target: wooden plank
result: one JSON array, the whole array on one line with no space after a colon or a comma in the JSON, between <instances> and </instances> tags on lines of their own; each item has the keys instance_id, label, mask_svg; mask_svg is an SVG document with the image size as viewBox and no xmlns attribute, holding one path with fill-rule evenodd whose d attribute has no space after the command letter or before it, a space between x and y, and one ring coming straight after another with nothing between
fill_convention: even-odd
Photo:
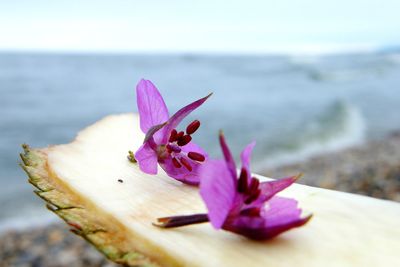
<instances>
[{"instance_id":1,"label":"wooden plank","mask_svg":"<svg viewBox=\"0 0 400 267\"><path fill-rule=\"evenodd\" d=\"M68 199L72 197L75 206L79 206L78 213L69 214L67 209L60 209L58 214L73 225L76 220L75 231L99 248L103 253L114 261L130 265L151 266L307 266L400 266L400 229L398 225L400 221L400 204L357 195L315 188L296 184L281 194L299 199L301 208L314 214L313 218L306 226L289 231L272 240L261 242L253 241L225 231L215 231L209 223L173 229L161 229L151 225L157 217L205 212L205 208L199 196L197 189L180 183L166 176L160 168L159 175L154 176L143 174L136 165L129 162L126 157L128 150L134 150L142 143L143 135L140 130L137 115L125 114L107 117L82 131L72 143L29 152L32 157L39 155L44 162L44 171L25 163L28 173L40 172L36 176L41 183L63 193L62 197L53 194L40 192L47 201L53 197L53 203L63 202L70 203ZM25 153L25 161L29 161L29 153ZM45 175L47 180L41 180ZM257 176L261 179L269 178Z\"/></svg>"}]
</instances>

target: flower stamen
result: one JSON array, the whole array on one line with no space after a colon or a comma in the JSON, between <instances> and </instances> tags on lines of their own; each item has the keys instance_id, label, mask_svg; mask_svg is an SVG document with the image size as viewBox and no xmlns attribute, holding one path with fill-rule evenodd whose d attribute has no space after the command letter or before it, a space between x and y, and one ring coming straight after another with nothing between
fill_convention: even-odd
<instances>
[{"instance_id":1,"label":"flower stamen","mask_svg":"<svg viewBox=\"0 0 400 267\"><path fill-rule=\"evenodd\" d=\"M257 190L259 186L260 183L258 179L254 177L252 177L250 181L250 184L247 191L247 194L250 195L254 194Z\"/></svg>"},{"instance_id":2,"label":"flower stamen","mask_svg":"<svg viewBox=\"0 0 400 267\"><path fill-rule=\"evenodd\" d=\"M182 136L182 137L178 139L177 144L180 146L184 146L189 143L192 139L193 138L189 135L186 135Z\"/></svg>"},{"instance_id":3,"label":"flower stamen","mask_svg":"<svg viewBox=\"0 0 400 267\"><path fill-rule=\"evenodd\" d=\"M181 131L177 133L176 137L176 141L180 140L184 135L184 133L185 132Z\"/></svg>"},{"instance_id":4,"label":"flower stamen","mask_svg":"<svg viewBox=\"0 0 400 267\"><path fill-rule=\"evenodd\" d=\"M194 163L200 162L204 162L206 158L203 154L197 152L191 151L187 153L185 157L183 157L179 154L182 152L182 147L190 143L192 139L191 134L197 131L200 126L200 121L195 120L189 124L186 128L186 135L184 131L179 131L179 133L176 129L172 129L168 140L168 144L165 146L166 152L172 156L172 163L175 168L181 168L182 164L190 173L193 169L190 160L196 161Z\"/></svg>"},{"instance_id":5,"label":"flower stamen","mask_svg":"<svg viewBox=\"0 0 400 267\"><path fill-rule=\"evenodd\" d=\"M252 217L256 217L260 215L260 213L261 209L258 207L254 207L246 209L245 209L240 212L241 215Z\"/></svg>"},{"instance_id":6,"label":"flower stamen","mask_svg":"<svg viewBox=\"0 0 400 267\"><path fill-rule=\"evenodd\" d=\"M177 134L178 134L176 129L173 129L171 132L169 139L169 143L170 141L171 143L176 141L177 139Z\"/></svg>"},{"instance_id":7,"label":"flower stamen","mask_svg":"<svg viewBox=\"0 0 400 267\"><path fill-rule=\"evenodd\" d=\"M238 182L238 191L239 193L243 193L247 191L248 187L248 176L247 172L245 168L242 168L241 171L240 176Z\"/></svg>"},{"instance_id":8,"label":"flower stamen","mask_svg":"<svg viewBox=\"0 0 400 267\"><path fill-rule=\"evenodd\" d=\"M167 146L166 146L169 153L173 152L178 153L182 152L181 151L181 148L179 146L172 144L167 144Z\"/></svg>"},{"instance_id":9,"label":"flower stamen","mask_svg":"<svg viewBox=\"0 0 400 267\"><path fill-rule=\"evenodd\" d=\"M260 195L261 194L261 190L260 189L256 189L256 191L249 196L245 201L245 204L249 204L256 200Z\"/></svg>"},{"instance_id":10,"label":"flower stamen","mask_svg":"<svg viewBox=\"0 0 400 267\"><path fill-rule=\"evenodd\" d=\"M199 153L195 152L189 152L187 155L189 158L195 161L201 162L205 161L205 156Z\"/></svg>"},{"instance_id":11,"label":"flower stamen","mask_svg":"<svg viewBox=\"0 0 400 267\"><path fill-rule=\"evenodd\" d=\"M174 166L174 167L179 168L183 167L182 166L180 162L179 163L178 159L174 158L172 158L172 162Z\"/></svg>"},{"instance_id":12,"label":"flower stamen","mask_svg":"<svg viewBox=\"0 0 400 267\"><path fill-rule=\"evenodd\" d=\"M195 120L187 126L186 131L187 134L190 135L197 131L200 126L200 121L196 120Z\"/></svg>"},{"instance_id":13,"label":"flower stamen","mask_svg":"<svg viewBox=\"0 0 400 267\"><path fill-rule=\"evenodd\" d=\"M191 166L189 161L186 159L182 157L181 159L180 157L180 161L181 163L189 172L192 171L192 166Z\"/></svg>"}]
</instances>

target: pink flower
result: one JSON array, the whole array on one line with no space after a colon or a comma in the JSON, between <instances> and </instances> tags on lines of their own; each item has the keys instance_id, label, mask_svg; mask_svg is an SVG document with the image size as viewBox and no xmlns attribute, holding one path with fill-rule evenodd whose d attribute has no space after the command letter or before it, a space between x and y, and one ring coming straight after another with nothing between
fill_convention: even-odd
<instances>
[{"instance_id":1,"label":"pink flower","mask_svg":"<svg viewBox=\"0 0 400 267\"><path fill-rule=\"evenodd\" d=\"M215 229L222 229L242 235L252 239L263 240L272 238L287 230L304 225L312 216L301 217L301 209L297 207L298 202L294 199L276 196L276 194L294 183L299 176L290 177L278 180L266 182L260 182L256 177L251 177L250 166L250 156L255 143L248 144L241 154L242 168L238 177L235 163L222 133L220 135L220 142L222 150L224 156L224 160L209 160L201 167L200 174L200 194L208 210L208 214L199 214L184 216L179 216L160 218L157 225L166 228L210 221Z\"/></svg>"},{"instance_id":2,"label":"pink flower","mask_svg":"<svg viewBox=\"0 0 400 267\"><path fill-rule=\"evenodd\" d=\"M211 94L188 105L176 112L173 116L169 117L169 113L164 101L158 90L151 81L142 79L138 84L136 89L137 93L137 102L140 119L140 128L146 135L143 144L135 153L135 158L143 172L150 174L157 174L157 165L159 164L169 176L184 183L192 185L198 185L199 181L198 170L202 163L207 159L207 155L202 148L192 142L192 135L200 127L200 123L197 119L191 123L186 127L186 131L177 131L176 128L183 119L206 101Z\"/></svg>"}]
</instances>

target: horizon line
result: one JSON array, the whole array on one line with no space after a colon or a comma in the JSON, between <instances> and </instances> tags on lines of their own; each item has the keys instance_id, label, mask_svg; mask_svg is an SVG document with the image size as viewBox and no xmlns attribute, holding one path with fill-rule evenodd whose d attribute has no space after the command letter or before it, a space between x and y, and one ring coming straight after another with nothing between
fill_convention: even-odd
<instances>
[{"instance_id":1,"label":"horizon line","mask_svg":"<svg viewBox=\"0 0 400 267\"><path fill-rule=\"evenodd\" d=\"M360 54L395 50L394 51L400 50L400 44L396 45L371 45L367 44L359 45L341 45L300 45L286 46L285 49L280 49L276 47L268 49L259 49L255 50L243 49L170 49L140 49L96 48L14 48L0 47L0 53L10 53L14 54L18 53L51 54L108 54L115 55L132 54L155 55L311 55L324 55L347 54Z\"/></svg>"}]
</instances>

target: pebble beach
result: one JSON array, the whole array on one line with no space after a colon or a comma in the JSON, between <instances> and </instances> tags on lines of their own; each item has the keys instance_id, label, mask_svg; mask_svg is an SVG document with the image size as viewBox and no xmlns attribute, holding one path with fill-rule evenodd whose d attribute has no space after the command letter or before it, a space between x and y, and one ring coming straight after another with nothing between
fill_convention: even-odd
<instances>
[{"instance_id":1,"label":"pebble beach","mask_svg":"<svg viewBox=\"0 0 400 267\"><path fill-rule=\"evenodd\" d=\"M313 157L304 161L288 165L266 169L261 174L270 177L283 177L295 174L300 172L304 174L298 183L330 189L354 193L395 201L400 201L400 132L394 132L382 141L371 141L363 145ZM109 267L117 265L110 262L81 238L71 233L66 225L60 221L44 227L28 229L21 231L8 231L0 234L0 266L19 266L68 267L72 266L81 267Z\"/></svg>"},{"instance_id":2,"label":"pebble beach","mask_svg":"<svg viewBox=\"0 0 400 267\"><path fill-rule=\"evenodd\" d=\"M400 132L393 132L383 140L377 141L371 141L363 145L346 149L341 151L315 156L305 161L292 164L264 170L260 173L269 177L280 178L300 173L304 174L297 183L329 189L352 193L360 194L377 198L395 201L400 201Z\"/></svg>"}]
</instances>

